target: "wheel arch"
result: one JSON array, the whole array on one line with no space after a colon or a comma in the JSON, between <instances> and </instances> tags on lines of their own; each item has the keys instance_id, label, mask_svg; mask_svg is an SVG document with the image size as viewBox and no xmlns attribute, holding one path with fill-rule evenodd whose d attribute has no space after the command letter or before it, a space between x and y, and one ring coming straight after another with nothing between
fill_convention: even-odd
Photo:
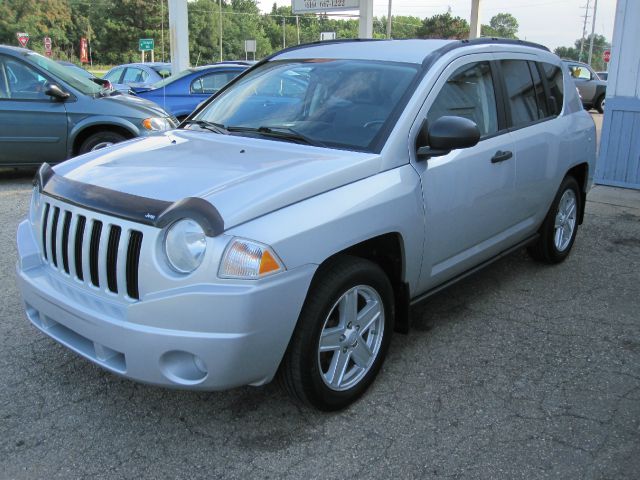
<instances>
[{"instance_id":1,"label":"wheel arch","mask_svg":"<svg viewBox=\"0 0 640 480\"><path fill-rule=\"evenodd\" d=\"M77 155L80 147L85 140L92 134L102 131L110 131L118 133L129 139L133 138L139 135L139 131L134 125L127 122L113 121L106 120L102 121L87 122L79 124L74 127L69 137L69 157Z\"/></svg>"},{"instance_id":2,"label":"wheel arch","mask_svg":"<svg viewBox=\"0 0 640 480\"><path fill-rule=\"evenodd\" d=\"M569 170L565 176L573 176L577 181L580 188L580 209L578 221L580 226L583 222L586 203L586 199L589 177L589 164L585 162L574 166Z\"/></svg>"},{"instance_id":3,"label":"wheel arch","mask_svg":"<svg viewBox=\"0 0 640 480\"><path fill-rule=\"evenodd\" d=\"M326 259L321 265L334 261L338 256L346 255L366 259L376 264L385 272L392 286L394 295L395 319L395 330L402 333L408 333L409 325L409 286L405 279L405 248L401 232L391 232L367 239L335 253Z\"/></svg>"}]
</instances>

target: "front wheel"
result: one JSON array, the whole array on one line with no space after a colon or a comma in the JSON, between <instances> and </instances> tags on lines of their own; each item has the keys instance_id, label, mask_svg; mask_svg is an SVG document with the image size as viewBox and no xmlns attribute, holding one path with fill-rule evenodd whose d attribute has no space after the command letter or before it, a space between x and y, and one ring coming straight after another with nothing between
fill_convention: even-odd
<instances>
[{"instance_id":1,"label":"front wheel","mask_svg":"<svg viewBox=\"0 0 640 480\"><path fill-rule=\"evenodd\" d=\"M81 145L78 152L80 154L105 148L119 142L126 140L126 137L119 133L111 131L103 131L94 133L87 137Z\"/></svg>"},{"instance_id":2,"label":"front wheel","mask_svg":"<svg viewBox=\"0 0 640 480\"><path fill-rule=\"evenodd\" d=\"M285 389L295 399L325 411L337 410L346 407L362 395L374 379L384 360L393 329L393 292L388 278L379 266L367 260L343 255L320 267L310 288L295 330L279 371L279 378Z\"/></svg>"},{"instance_id":3,"label":"front wheel","mask_svg":"<svg viewBox=\"0 0 640 480\"><path fill-rule=\"evenodd\" d=\"M534 259L547 263L560 263L568 256L575 240L578 228L578 220L581 209L581 198L579 185L573 176L566 176L559 189L548 213L539 231L540 236L537 242L529 248L529 252Z\"/></svg>"}]
</instances>

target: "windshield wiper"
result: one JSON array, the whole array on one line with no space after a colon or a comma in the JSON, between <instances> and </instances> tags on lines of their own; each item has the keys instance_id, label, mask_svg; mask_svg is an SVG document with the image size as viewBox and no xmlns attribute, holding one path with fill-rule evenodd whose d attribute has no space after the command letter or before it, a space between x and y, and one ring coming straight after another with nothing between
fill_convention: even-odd
<instances>
[{"instance_id":1,"label":"windshield wiper","mask_svg":"<svg viewBox=\"0 0 640 480\"><path fill-rule=\"evenodd\" d=\"M208 130L219 134L228 135L229 131L224 125L204 120L194 119L184 121L184 124L194 124L200 127L200 128Z\"/></svg>"},{"instance_id":2,"label":"windshield wiper","mask_svg":"<svg viewBox=\"0 0 640 480\"><path fill-rule=\"evenodd\" d=\"M313 146L325 147L326 145L321 142L314 140L291 128L286 126L261 126L257 128L252 127L230 126L226 128L230 132L248 132L257 133L264 136L301 143Z\"/></svg>"}]
</instances>

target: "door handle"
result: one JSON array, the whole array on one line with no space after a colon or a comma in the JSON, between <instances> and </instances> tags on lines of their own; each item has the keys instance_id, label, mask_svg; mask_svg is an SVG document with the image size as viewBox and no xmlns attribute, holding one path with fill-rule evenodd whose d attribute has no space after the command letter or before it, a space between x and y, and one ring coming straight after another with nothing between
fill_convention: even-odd
<instances>
[{"instance_id":1,"label":"door handle","mask_svg":"<svg viewBox=\"0 0 640 480\"><path fill-rule=\"evenodd\" d=\"M499 149L491 159L491 163L497 163L505 161L511 158L512 158L513 155L511 151L500 151Z\"/></svg>"}]
</instances>

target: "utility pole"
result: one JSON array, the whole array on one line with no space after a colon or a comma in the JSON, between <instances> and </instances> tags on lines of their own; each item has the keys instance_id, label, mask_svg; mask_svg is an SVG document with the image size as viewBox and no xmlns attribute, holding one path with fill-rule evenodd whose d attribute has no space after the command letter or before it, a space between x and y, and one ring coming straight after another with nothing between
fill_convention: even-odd
<instances>
[{"instance_id":1,"label":"utility pole","mask_svg":"<svg viewBox=\"0 0 640 480\"><path fill-rule=\"evenodd\" d=\"M369 39L373 38L373 0L360 0L359 17L359 32L358 37L360 38Z\"/></svg>"},{"instance_id":2,"label":"utility pole","mask_svg":"<svg viewBox=\"0 0 640 480\"><path fill-rule=\"evenodd\" d=\"M588 60L588 64L591 65L593 52L594 43L595 31L596 22L597 4L597 0L595 0L594 7L592 22L592 29L590 41L590 44Z\"/></svg>"},{"instance_id":3,"label":"utility pole","mask_svg":"<svg viewBox=\"0 0 640 480\"><path fill-rule=\"evenodd\" d=\"M285 18L283 15L282 19L282 23L283 39L283 49L286 48L286 37Z\"/></svg>"},{"instance_id":4,"label":"utility pole","mask_svg":"<svg viewBox=\"0 0 640 480\"><path fill-rule=\"evenodd\" d=\"M587 3L585 7L585 15L582 17L584 18L582 36L581 40L579 56L578 60L582 62L582 56L584 48L585 37L587 32L586 27L587 29L587 23L589 16L590 18L589 14L590 0L587 0Z\"/></svg>"},{"instance_id":5,"label":"utility pole","mask_svg":"<svg viewBox=\"0 0 640 480\"><path fill-rule=\"evenodd\" d=\"M188 23L187 2L184 0L169 0L168 4L169 10L170 53L171 53L172 72L175 73L181 72L189 67L189 34Z\"/></svg>"},{"instance_id":6,"label":"utility pole","mask_svg":"<svg viewBox=\"0 0 640 480\"><path fill-rule=\"evenodd\" d=\"M165 63L164 50L165 47L164 42L164 4L165 0L161 0L161 61Z\"/></svg>"},{"instance_id":7,"label":"utility pole","mask_svg":"<svg viewBox=\"0 0 640 480\"><path fill-rule=\"evenodd\" d=\"M389 40L391 38L392 20L392 0L388 0L388 9L387 24L386 35Z\"/></svg>"},{"instance_id":8,"label":"utility pole","mask_svg":"<svg viewBox=\"0 0 640 480\"><path fill-rule=\"evenodd\" d=\"M220 60L222 63L223 59L223 35L222 14L222 0L219 0L219 36Z\"/></svg>"},{"instance_id":9,"label":"utility pole","mask_svg":"<svg viewBox=\"0 0 640 480\"><path fill-rule=\"evenodd\" d=\"M471 12L471 16L470 33L469 38L472 39L479 38L481 35L480 7L480 0L472 0Z\"/></svg>"},{"instance_id":10,"label":"utility pole","mask_svg":"<svg viewBox=\"0 0 640 480\"><path fill-rule=\"evenodd\" d=\"M297 37L297 43L299 46L300 42L300 32L299 17L300 16L296 15L296 19Z\"/></svg>"}]
</instances>

